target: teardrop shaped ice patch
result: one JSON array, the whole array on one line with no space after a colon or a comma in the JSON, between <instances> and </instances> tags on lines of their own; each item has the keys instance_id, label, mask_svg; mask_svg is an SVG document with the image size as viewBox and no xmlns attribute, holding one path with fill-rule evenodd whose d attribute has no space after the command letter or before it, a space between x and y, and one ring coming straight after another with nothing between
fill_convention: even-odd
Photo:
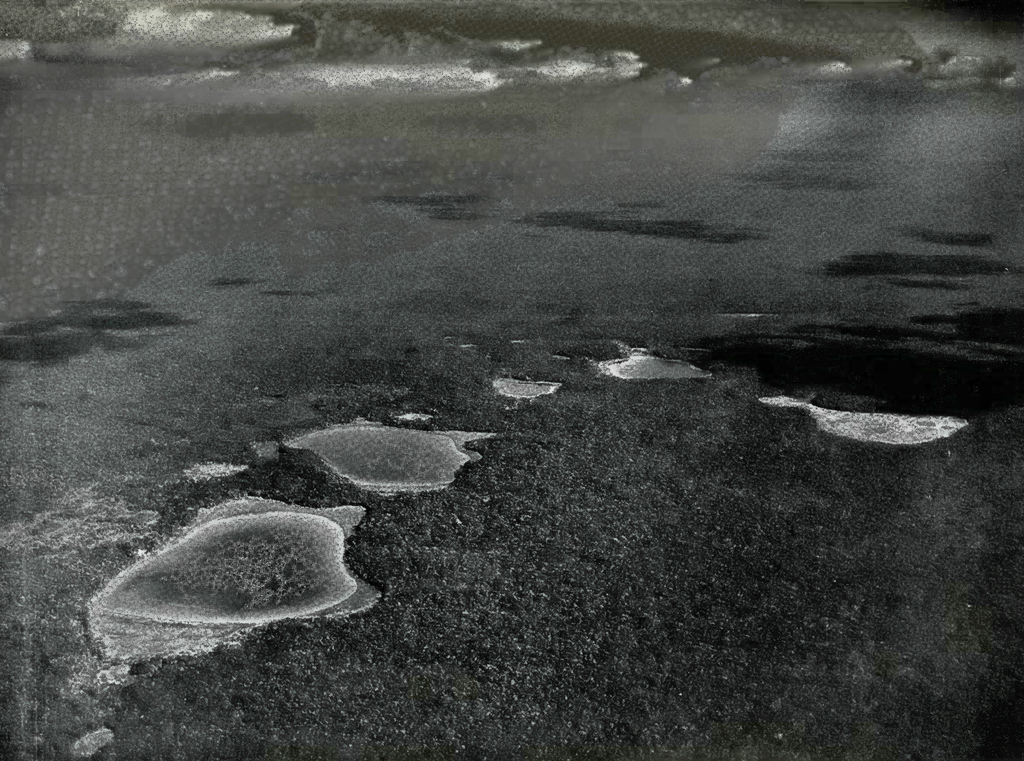
<instances>
[{"instance_id":1,"label":"teardrop shaped ice patch","mask_svg":"<svg viewBox=\"0 0 1024 761\"><path fill-rule=\"evenodd\" d=\"M492 385L499 395L519 399L533 399L543 395L552 394L561 387L561 383L524 381L507 378L493 380Z\"/></svg>"},{"instance_id":2,"label":"teardrop shaped ice patch","mask_svg":"<svg viewBox=\"0 0 1024 761\"><path fill-rule=\"evenodd\" d=\"M859 441L892 445L919 445L949 437L968 425L967 421L956 417L940 416L917 416L889 413L848 412L822 408L807 402L784 396L760 398L762 403L774 406L804 407L813 417L819 429L827 433Z\"/></svg>"},{"instance_id":3,"label":"teardrop shaped ice patch","mask_svg":"<svg viewBox=\"0 0 1024 761\"><path fill-rule=\"evenodd\" d=\"M366 511L354 505L320 511L262 499L240 499L201 512L194 528L161 550L117 575L89 604L90 628L113 657L127 659L208 650L235 634L272 621L321 615L346 615L372 606L380 593L350 575L343 561L344 543Z\"/></svg>"}]
</instances>

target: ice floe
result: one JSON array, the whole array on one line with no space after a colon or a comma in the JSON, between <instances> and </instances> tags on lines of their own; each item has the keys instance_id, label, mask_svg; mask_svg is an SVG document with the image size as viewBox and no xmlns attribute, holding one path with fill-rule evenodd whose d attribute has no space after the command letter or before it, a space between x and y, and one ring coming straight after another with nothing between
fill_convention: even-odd
<instances>
[{"instance_id":1,"label":"ice floe","mask_svg":"<svg viewBox=\"0 0 1024 761\"><path fill-rule=\"evenodd\" d=\"M433 416L428 414L422 413L409 412L409 413L398 414L394 415L394 419L409 422L426 422L431 420Z\"/></svg>"},{"instance_id":2,"label":"ice floe","mask_svg":"<svg viewBox=\"0 0 1024 761\"><path fill-rule=\"evenodd\" d=\"M85 735L77 740L70 748L70 755L74 758L88 758L94 755L104 747L114 740L114 732L108 728L101 728Z\"/></svg>"},{"instance_id":3,"label":"ice floe","mask_svg":"<svg viewBox=\"0 0 1024 761\"><path fill-rule=\"evenodd\" d=\"M949 437L967 425L968 421L955 417L933 416L917 416L889 413L850 412L822 408L807 402L786 396L762 397L759 402L772 406L804 408L810 413L821 430L831 434L860 441L896 445L918 445Z\"/></svg>"},{"instance_id":4,"label":"ice floe","mask_svg":"<svg viewBox=\"0 0 1024 761\"><path fill-rule=\"evenodd\" d=\"M682 360L669 360L654 356L645 349L632 348L628 357L600 362L599 367L602 373L618 378L629 380L667 379L690 379L711 377L710 373Z\"/></svg>"},{"instance_id":5,"label":"ice floe","mask_svg":"<svg viewBox=\"0 0 1024 761\"><path fill-rule=\"evenodd\" d=\"M485 92L501 86L503 81L496 72L489 70L475 70L464 62L451 63L384 64L364 63L298 64L260 72L255 79L274 85L303 89L319 89L347 91L388 90L450 92Z\"/></svg>"},{"instance_id":6,"label":"ice floe","mask_svg":"<svg viewBox=\"0 0 1024 761\"><path fill-rule=\"evenodd\" d=\"M282 40L291 36L294 24L275 25L270 17L231 11L189 10L183 11L154 7L130 11L114 36L106 43L109 48L227 48L248 47Z\"/></svg>"},{"instance_id":7,"label":"ice floe","mask_svg":"<svg viewBox=\"0 0 1024 761\"><path fill-rule=\"evenodd\" d=\"M501 378L493 381L492 386L500 395L518 399L532 399L544 395L552 394L561 387L561 383L549 382L538 382L517 380L509 378Z\"/></svg>"},{"instance_id":8,"label":"ice floe","mask_svg":"<svg viewBox=\"0 0 1024 761\"><path fill-rule=\"evenodd\" d=\"M457 471L466 463L479 460L481 455L463 449L464 443L492 437L496 434L454 431L434 432L388 427L378 423L358 420L352 423L313 432L286 442L287 447L309 450L319 455L334 472L366 490L386 494L408 491L413 492L442 489L453 482Z\"/></svg>"},{"instance_id":9,"label":"ice floe","mask_svg":"<svg viewBox=\"0 0 1024 761\"><path fill-rule=\"evenodd\" d=\"M0 39L0 61L26 60L31 57L32 50L32 46L30 42L24 40L10 39Z\"/></svg>"},{"instance_id":10,"label":"ice floe","mask_svg":"<svg viewBox=\"0 0 1024 761\"><path fill-rule=\"evenodd\" d=\"M208 462L195 465L185 470L184 475L189 479L195 481L203 481L227 477L246 470L248 466L223 463Z\"/></svg>"},{"instance_id":11,"label":"ice floe","mask_svg":"<svg viewBox=\"0 0 1024 761\"><path fill-rule=\"evenodd\" d=\"M530 72L547 80L560 82L575 81L595 81L633 79L639 76L645 67L637 54L629 51L612 51L600 57L600 60L558 59L535 65L510 68L504 71L512 76L517 72Z\"/></svg>"},{"instance_id":12,"label":"ice floe","mask_svg":"<svg viewBox=\"0 0 1024 761\"><path fill-rule=\"evenodd\" d=\"M367 609L380 597L377 590L351 576L343 563L344 543L366 512L363 507L349 506L316 510L263 499L243 498L201 511L194 527L156 553L118 574L89 604L89 628L112 660L129 661L176 654L206 652L252 628L275 620L316 616L341 617Z\"/></svg>"},{"instance_id":13,"label":"ice floe","mask_svg":"<svg viewBox=\"0 0 1024 761\"><path fill-rule=\"evenodd\" d=\"M543 44L543 40L501 40L493 43L494 48L512 53L519 53L538 48Z\"/></svg>"}]
</instances>

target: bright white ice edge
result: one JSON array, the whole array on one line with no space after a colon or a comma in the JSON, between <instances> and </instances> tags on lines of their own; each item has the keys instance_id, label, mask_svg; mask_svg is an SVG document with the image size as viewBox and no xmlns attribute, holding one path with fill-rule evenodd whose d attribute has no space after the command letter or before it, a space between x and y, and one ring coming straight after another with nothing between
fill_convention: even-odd
<instances>
[{"instance_id":1,"label":"bright white ice edge","mask_svg":"<svg viewBox=\"0 0 1024 761\"><path fill-rule=\"evenodd\" d=\"M819 429L831 434L859 441L892 445L918 445L950 437L969 424L961 418L938 416L915 416L890 413L863 413L832 410L818 407L810 403L785 396L759 398L760 402L771 406L804 408L811 414Z\"/></svg>"}]
</instances>

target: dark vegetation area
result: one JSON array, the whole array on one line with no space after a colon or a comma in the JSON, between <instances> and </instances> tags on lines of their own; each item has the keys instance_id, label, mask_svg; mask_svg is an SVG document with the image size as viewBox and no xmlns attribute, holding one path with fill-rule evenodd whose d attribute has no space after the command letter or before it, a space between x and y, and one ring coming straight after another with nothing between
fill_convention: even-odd
<instances>
[{"instance_id":1,"label":"dark vegetation area","mask_svg":"<svg viewBox=\"0 0 1024 761\"><path fill-rule=\"evenodd\" d=\"M515 405L492 395L485 365L461 348L354 335L313 348L307 340L284 353L236 356L238 378L289 398L313 391L312 411L323 425L364 417L384 420L397 408L436 413L428 428L495 431L500 437L467 445L484 458L465 465L450 489L391 498L368 494L327 473L314 456L286 449L230 478L198 483L180 480L137 486L130 505L159 512L158 535L188 524L201 508L245 494L313 507L362 504L368 513L348 543L346 562L354 575L384 592L375 608L347 620L282 621L255 631L239 646L204 655L137 664L127 684L105 692L118 757L172 759L259 757L408 758L633 758L644 747L688 745L667 758L737 758L755 748L773 758L918 758L941 748L944 758L976 758L970 722L982 703L975 683L985 642L969 636L954 650L922 640L910 621L922 619L911 580L965 582L977 606L975 551L966 545L938 552L921 514L930 498L1009 507L1020 494L1006 452L996 456L969 431L942 447L906 449L867 446L822 437L809 419L758 405L759 383L715 361L712 381L630 383L595 375L585 362L617 355L608 341L576 339L524 349L485 329L473 337L492 362L517 358L525 373L566 384L552 397ZM88 713L88 701L68 711L61 660L65 622L49 620L28 631L5 625L4 650L35 663L36 725L49 742L37 748L38 758L60 758ZM942 530L966 538L976 534L979 516L955 509ZM35 561L37 595L76 581ZM280 440L294 433L295 424L256 414L262 436ZM988 435L1012 441L1023 423L1014 416ZM114 547L92 551L99 575L117 561ZM566 354L570 362L550 363L547 352Z\"/></svg>"}]
</instances>

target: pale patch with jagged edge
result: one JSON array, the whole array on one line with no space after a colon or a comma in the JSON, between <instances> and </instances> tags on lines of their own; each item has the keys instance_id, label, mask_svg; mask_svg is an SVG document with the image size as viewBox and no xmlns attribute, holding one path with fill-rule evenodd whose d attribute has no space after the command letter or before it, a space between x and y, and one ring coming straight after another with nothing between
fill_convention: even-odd
<instances>
[{"instance_id":1,"label":"pale patch with jagged edge","mask_svg":"<svg viewBox=\"0 0 1024 761\"><path fill-rule=\"evenodd\" d=\"M363 489L384 494L438 490L452 483L458 470L466 463L480 459L480 455L462 448L469 441L490 438L496 434L455 431L434 432L391 427L363 420L357 420L352 423L312 432L286 442L287 447L309 450L320 456L333 471Z\"/></svg>"}]
</instances>

